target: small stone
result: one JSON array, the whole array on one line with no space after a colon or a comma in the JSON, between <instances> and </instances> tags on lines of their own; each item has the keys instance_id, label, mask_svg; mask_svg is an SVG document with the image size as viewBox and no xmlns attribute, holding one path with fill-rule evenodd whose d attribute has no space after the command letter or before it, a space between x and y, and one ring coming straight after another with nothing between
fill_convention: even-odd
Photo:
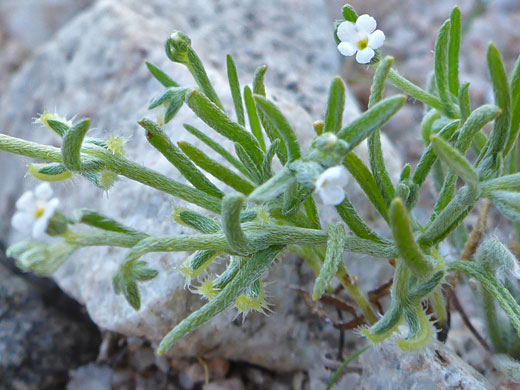
<instances>
[{"instance_id":1,"label":"small stone","mask_svg":"<svg viewBox=\"0 0 520 390\"><path fill-rule=\"evenodd\" d=\"M99 366L93 363L92 363L85 366L80 367L70 372L70 380L67 386L67 390L112 390L112 371L109 367Z\"/></svg>"},{"instance_id":2,"label":"small stone","mask_svg":"<svg viewBox=\"0 0 520 390\"><path fill-rule=\"evenodd\" d=\"M244 386L243 382L239 379L237 378L234 378L230 379L215 381L210 382L209 385L205 386L203 390L244 390Z\"/></svg>"},{"instance_id":3,"label":"small stone","mask_svg":"<svg viewBox=\"0 0 520 390\"><path fill-rule=\"evenodd\" d=\"M209 371L210 378L215 379L221 379L225 377L229 371L230 367L230 365L229 361L222 359L217 359L219 358L215 359L212 359L206 362L208 371Z\"/></svg>"},{"instance_id":4,"label":"small stone","mask_svg":"<svg viewBox=\"0 0 520 390\"><path fill-rule=\"evenodd\" d=\"M205 381L205 372L204 368L201 364L197 363L193 363L184 370L179 373L179 381L182 387L189 389L193 389L197 383L201 383Z\"/></svg>"}]
</instances>

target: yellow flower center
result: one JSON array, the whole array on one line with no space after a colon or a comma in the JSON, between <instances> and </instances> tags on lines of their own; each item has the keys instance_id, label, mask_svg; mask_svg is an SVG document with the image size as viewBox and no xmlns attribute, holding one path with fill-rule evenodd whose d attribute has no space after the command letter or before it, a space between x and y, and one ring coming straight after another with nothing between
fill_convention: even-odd
<instances>
[{"instance_id":1,"label":"yellow flower center","mask_svg":"<svg viewBox=\"0 0 520 390\"><path fill-rule=\"evenodd\" d=\"M44 207L40 207L36 209L34 215L36 219L40 218L44 213L45 212L45 208Z\"/></svg>"},{"instance_id":2,"label":"yellow flower center","mask_svg":"<svg viewBox=\"0 0 520 390\"><path fill-rule=\"evenodd\" d=\"M368 39L361 39L363 40L359 40L357 44L359 50L363 50L363 49L367 48L368 44Z\"/></svg>"}]
</instances>

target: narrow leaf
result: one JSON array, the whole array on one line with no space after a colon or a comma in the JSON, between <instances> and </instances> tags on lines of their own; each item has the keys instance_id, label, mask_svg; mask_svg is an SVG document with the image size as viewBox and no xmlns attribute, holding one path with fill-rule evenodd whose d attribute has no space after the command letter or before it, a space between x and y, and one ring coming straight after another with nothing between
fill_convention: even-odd
<instances>
[{"instance_id":1,"label":"narrow leaf","mask_svg":"<svg viewBox=\"0 0 520 390\"><path fill-rule=\"evenodd\" d=\"M262 164L262 169L264 181L265 181L272 177L272 171L271 169L272 161L280 144L280 140L276 139L269 147L265 155L264 160Z\"/></svg>"},{"instance_id":2,"label":"narrow leaf","mask_svg":"<svg viewBox=\"0 0 520 390\"><path fill-rule=\"evenodd\" d=\"M320 299L325 291L328 287L331 280L337 273L339 266L343 259L343 249L345 244L346 232L343 224L339 223L329 225L328 231L327 248L324 263L316 280L314 286L312 297L315 301Z\"/></svg>"},{"instance_id":3,"label":"narrow leaf","mask_svg":"<svg viewBox=\"0 0 520 390\"><path fill-rule=\"evenodd\" d=\"M259 95L255 95L254 98L258 108L260 110L267 120L269 120L276 129L283 140L287 149L288 161L291 162L301 157L300 149L298 141L294 132L287 120L276 106L270 101Z\"/></svg>"},{"instance_id":4,"label":"narrow leaf","mask_svg":"<svg viewBox=\"0 0 520 390\"><path fill-rule=\"evenodd\" d=\"M511 91L512 103L512 114L510 130L509 137L504 151L504 155L508 156L507 155L512 149L515 141L517 140L520 129L520 55L516 63L511 76L510 87Z\"/></svg>"},{"instance_id":5,"label":"narrow leaf","mask_svg":"<svg viewBox=\"0 0 520 390\"><path fill-rule=\"evenodd\" d=\"M188 68L192 74L199 87L207 98L217 106L221 109L223 109L222 103L219 98L208 77L202 62L194 50L189 45L187 49Z\"/></svg>"},{"instance_id":6,"label":"narrow leaf","mask_svg":"<svg viewBox=\"0 0 520 390\"><path fill-rule=\"evenodd\" d=\"M461 86L459 90L458 97L459 105L461 113L461 123L464 124L466 120L469 116L471 112L471 102L470 98L469 89L470 84L471 83L467 82Z\"/></svg>"},{"instance_id":7,"label":"narrow leaf","mask_svg":"<svg viewBox=\"0 0 520 390\"><path fill-rule=\"evenodd\" d=\"M459 8L456 5L451 12L450 17L450 32L449 36L448 59L448 68L449 90L454 96L458 96L459 90L459 58L461 35L461 13Z\"/></svg>"},{"instance_id":8,"label":"narrow leaf","mask_svg":"<svg viewBox=\"0 0 520 390\"><path fill-rule=\"evenodd\" d=\"M324 132L328 132L337 133L341 129L343 113L345 104L345 86L341 78L339 77L335 77L331 84L329 91L329 95L327 105L324 124Z\"/></svg>"},{"instance_id":9,"label":"narrow leaf","mask_svg":"<svg viewBox=\"0 0 520 390\"><path fill-rule=\"evenodd\" d=\"M488 71L493 87L495 100L495 104L502 109L502 113L496 120L488 141L489 146L486 152L487 156L492 156L495 160L497 153L504 151L507 148L511 148L515 140L513 138L510 145L508 139L512 113L511 110L511 95L509 83L501 54L494 44L490 43L488 47L487 54Z\"/></svg>"},{"instance_id":10,"label":"narrow leaf","mask_svg":"<svg viewBox=\"0 0 520 390\"><path fill-rule=\"evenodd\" d=\"M388 220L388 207L378 188L376 181L361 159L354 153L350 152L345 156L344 163L345 166L356 180L364 192L367 197L375 207L382 217L386 220Z\"/></svg>"},{"instance_id":11,"label":"narrow leaf","mask_svg":"<svg viewBox=\"0 0 520 390\"><path fill-rule=\"evenodd\" d=\"M346 195L344 201L336 207L338 214L347 225L352 232L358 237L370 240L381 243L387 242L383 239L368 226L359 215L350 201Z\"/></svg>"},{"instance_id":12,"label":"narrow leaf","mask_svg":"<svg viewBox=\"0 0 520 390\"><path fill-rule=\"evenodd\" d=\"M256 280L260 278L263 274L270 266L282 248L281 246L273 246L256 253L248 260L235 276L218 295L218 296L175 326L173 330L169 332L161 342L156 353L162 355L177 341L182 337L198 327L231 305L244 290Z\"/></svg>"},{"instance_id":13,"label":"narrow leaf","mask_svg":"<svg viewBox=\"0 0 520 390\"><path fill-rule=\"evenodd\" d=\"M471 113L460 130L460 133L456 143L456 148L463 154L465 154L476 134L487 124L499 116L502 111L499 107L492 105L483 105Z\"/></svg>"},{"instance_id":14,"label":"narrow leaf","mask_svg":"<svg viewBox=\"0 0 520 390\"><path fill-rule=\"evenodd\" d=\"M68 170L73 171L79 171L81 163L80 162L80 152L84 137L89 129L90 124L90 120L87 118L73 125L65 134L63 138L63 143L61 151L63 159L63 163Z\"/></svg>"},{"instance_id":15,"label":"narrow leaf","mask_svg":"<svg viewBox=\"0 0 520 390\"><path fill-rule=\"evenodd\" d=\"M189 143L180 141L178 144L179 148L199 167L227 185L240 192L247 195L254 190L254 185L241 177L223 165L212 159L199 149Z\"/></svg>"},{"instance_id":16,"label":"narrow leaf","mask_svg":"<svg viewBox=\"0 0 520 390\"><path fill-rule=\"evenodd\" d=\"M262 173L258 167L263 165L258 165L254 163L250 156L243 147L239 143L235 143L235 151L238 157L245 167L249 173L249 175L256 184L261 184L263 181L263 177Z\"/></svg>"},{"instance_id":17,"label":"narrow leaf","mask_svg":"<svg viewBox=\"0 0 520 390\"><path fill-rule=\"evenodd\" d=\"M256 69L253 80L253 93L265 97L266 93L264 83L264 77L267 70L267 66L266 65L262 65Z\"/></svg>"},{"instance_id":18,"label":"narrow leaf","mask_svg":"<svg viewBox=\"0 0 520 390\"><path fill-rule=\"evenodd\" d=\"M514 222L520 222L520 193L516 192L506 191L495 191L488 194L488 198L492 201L503 215L510 220Z\"/></svg>"},{"instance_id":19,"label":"narrow leaf","mask_svg":"<svg viewBox=\"0 0 520 390\"><path fill-rule=\"evenodd\" d=\"M220 155L239 171L247 177L251 178L249 173L242 163L230 153L222 146L209 137L199 130L192 126L184 123L184 128L189 132L208 146Z\"/></svg>"},{"instance_id":20,"label":"narrow leaf","mask_svg":"<svg viewBox=\"0 0 520 390\"><path fill-rule=\"evenodd\" d=\"M238 123L243 126L245 126L245 121L243 104L241 95L241 91L239 81L235 64L231 56L227 54L227 74L229 82L232 97L234 105Z\"/></svg>"},{"instance_id":21,"label":"narrow leaf","mask_svg":"<svg viewBox=\"0 0 520 390\"><path fill-rule=\"evenodd\" d=\"M184 153L173 143L162 129L155 123L147 119L143 119L137 123L146 130L146 138L150 144L154 146L171 164L175 166L182 175L192 184L198 189L218 198L222 198L223 194L216 186L207 179L204 175Z\"/></svg>"},{"instance_id":22,"label":"narrow leaf","mask_svg":"<svg viewBox=\"0 0 520 390\"><path fill-rule=\"evenodd\" d=\"M441 27L435 44L434 61L436 84L440 99L443 103L444 110L450 118L454 114L450 104L451 102L451 98L448 74L448 51L451 22L447 19Z\"/></svg>"},{"instance_id":23,"label":"narrow leaf","mask_svg":"<svg viewBox=\"0 0 520 390\"><path fill-rule=\"evenodd\" d=\"M86 209L79 209L74 211L73 216L73 220L77 223L81 223L104 230L133 235L142 236L142 238L147 237L147 234L132 228L126 226L117 221L98 212L94 210Z\"/></svg>"},{"instance_id":24,"label":"narrow leaf","mask_svg":"<svg viewBox=\"0 0 520 390\"><path fill-rule=\"evenodd\" d=\"M396 198L391 202L390 213L390 223L393 237L401 258L409 269L417 278L422 279L429 277L433 271L433 265L422 252L414 238L407 210L400 198Z\"/></svg>"},{"instance_id":25,"label":"narrow leaf","mask_svg":"<svg viewBox=\"0 0 520 390\"><path fill-rule=\"evenodd\" d=\"M395 193L393 184L387 171L383 156L381 141L380 129L376 129L368 138L368 143L370 167L380 191L388 205L393 198ZM386 56L378 66L375 73L372 84L368 107L370 108L383 99L383 95L385 82L393 63L393 57Z\"/></svg>"},{"instance_id":26,"label":"narrow leaf","mask_svg":"<svg viewBox=\"0 0 520 390\"><path fill-rule=\"evenodd\" d=\"M266 148L265 142L258 114L251 89L247 85L244 88L244 99L245 103L251 131L257 140L262 150L265 152Z\"/></svg>"},{"instance_id":27,"label":"narrow leaf","mask_svg":"<svg viewBox=\"0 0 520 390\"><path fill-rule=\"evenodd\" d=\"M406 97L402 95L397 95L385 99L376 104L371 108L366 111L356 119L338 132L338 137L348 142L351 150L360 143L375 130L379 128L387 122L403 105L406 100Z\"/></svg>"},{"instance_id":28,"label":"narrow leaf","mask_svg":"<svg viewBox=\"0 0 520 390\"><path fill-rule=\"evenodd\" d=\"M454 148L445 140L438 136L432 136L431 139L432 145L436 153L453 171L467 182L473 184L478 184L479 178L477 173L471 164L458 150Z\"/></svg>"},{"instance_id":29,"label":"narrow leaf","mask_svg":"<svg viewBox=\"0 0 520 390\"><path fill-rule=\"evenodd\" d=\"M168 88L169 87L177 87L180 85L177 83L173 80L163 71L151 63L146 61L146 65L151 74L164 86Z\"/></svg>"},{"instance_id":30,"label":"narrow leaf","mask_svg":"<svg viewBox=\"0 0 520 390\"><path fill-rule=\"evenodd\" d=\"M263 153L256 139L240 125L230 120L228 116L216 105L212 102L203 94L194 89L191 93L187 93L186 101L188 105L195 113L195 114L209 126L222 135L234 142L238 143L245 149L257 166L260 166L263 160Z\"/></svg>"}]
</instances>

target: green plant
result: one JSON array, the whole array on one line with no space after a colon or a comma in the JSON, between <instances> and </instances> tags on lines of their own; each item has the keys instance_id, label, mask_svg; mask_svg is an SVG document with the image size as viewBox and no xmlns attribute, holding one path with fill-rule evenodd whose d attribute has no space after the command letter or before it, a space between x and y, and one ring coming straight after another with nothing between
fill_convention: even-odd
<instances>
[{"instance_id":1,"label":"green plant","mask_svg":"<svg viewBox=\"0 0 520 390\"><path fill-rule=\"evenodd\" d=\"M265 65L257 69L251 86L241 89L232 57L227 57L227 72L235 110L236 122L226 112L187 36L175 31L165 43L167 58L188 68L198 86L181 86L155 65L147 64L152 75L166 88L148 107L159 111L157 122L145 119L139 121L149 143L180 171L191 185L185 185L126 158L122 138L87 138L90 123L87 118L74 123L46 112L38 119L62 139L62 148L37 144L0 134L0 149L46 162L29 166L29 173L42 181L62 181L78 174L105 191L122 175L205 209L208 216L183 207L174 210L175 221L195 231L193 235L153 236L126 226L93 210L79 210L65 217L51 201L48 187L36 189L47 194L38 204L35 195L26 195L25 202L19 202L20 213L32 211L32 219L18 213L13 222L19 228L38 220L49 235L62 238L52 243L26 241L13 245L8 252L22 268L46 275L53 273L74 251L86 246L106 245L130 248L113 280L114 293L123 294L133 308L140 310L139 286L157 275L143 260L151 252L193 251L180 268L188 280L196 278L219 256L229 256L226 271L203 281L198 290L209 302L178 324L165 337L157 350L162 355L179 339L233 304L241 312L266 309L262 276L284 249L299 254L317 275L312 299L318 300L329 287L332 279L337 278L362 310L365 323L371 325L362 332L374 344L394 334L400 324L405 323L410 331L396 341L403 350L416 350L432 338L432 316L440 328L448 321L442 283L461 272L479 281L483 289L483 305L496 352L513 354L511 347L519 344L520 327L519 291L507 276L518 267L516 258L498 240L484 242L475 256L485 225L467 235L463 221L483 197L490 200L520 233L520 175L517 171L517 141L520 124L520 60L508 79L499 50L491 43L486 56L496 104L471 109L468 84L459 84L458 66L461 30L460 13L456 7L440 30L435 46L434 77L427 91L410 82L393 68L393 58L380 56L385 34L375 28L375 21L366 14L359 18L353 8L347 5L343 9L344 20L337 23L335 35L339 50L348 56L358 52L358 62L369 63L375 68L368 109L348 124L342 125L346 87L339 76L332 81L325 116L313 126L316 134L308 151L301 152L297 137L281 110L267 96L264 84ZM405 94L382 98L386 82L426 105L420 131L426 148L415 169L406 163L396 186L391 181L382 155L380 128L405 104ZM395 274L391 291L391 303L381 318L342 260L344 251L395 260ZM235 143L233 154L191 125L184 128L212 149L226 165L186 142L173 143L163 129L186 104L209 127ZM387 232L377 232L357 213L344 189L348 172L360 185L369 201L388 226ZM429 221L419 221L413 212L428 176L432 176L439 190ZM322 228L314 195L319 194L324 203L334 205L343 222ZM438 250L439 244L448 239L454 242L462 260L447 263ZM367 168L354 149L367 138L370 162ZM226 194L206 177L207 172L237 192ZM506 322L495 317L497 302L509 318ZM276 156L283 167L274 173L271 163ZM486 135L483 128L494 121L493 129ZM500 269L506 277L502 283L496 275ZM91 229L75 230L77 224L88 225ZM467 156L470 149L476 157L472 162Z\"/></svg>"}]
</instances>

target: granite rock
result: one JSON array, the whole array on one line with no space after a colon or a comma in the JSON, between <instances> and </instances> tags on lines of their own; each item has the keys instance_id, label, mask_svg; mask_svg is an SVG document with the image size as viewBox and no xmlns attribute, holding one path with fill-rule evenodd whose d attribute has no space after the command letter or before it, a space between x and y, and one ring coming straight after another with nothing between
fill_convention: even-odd
<instances>
[{"instance_id":1,"label":"granite rock","mask_svg":"<svg viewBox=\"0 0 520 390\"><path fill-rule=\"evenodd\" d=\"M0 252L0 331L0 388L12 390L36 390L48 388L61 388L68 381L68 370L83 364L95 358L100 340L99 334L95 326L79 313L78 304L69 298L63 301L58 295L63 294L52 282L41 283L35 278L26 278L17 274L10 268L2 252Z\"/></svg>"}]
</instances>

